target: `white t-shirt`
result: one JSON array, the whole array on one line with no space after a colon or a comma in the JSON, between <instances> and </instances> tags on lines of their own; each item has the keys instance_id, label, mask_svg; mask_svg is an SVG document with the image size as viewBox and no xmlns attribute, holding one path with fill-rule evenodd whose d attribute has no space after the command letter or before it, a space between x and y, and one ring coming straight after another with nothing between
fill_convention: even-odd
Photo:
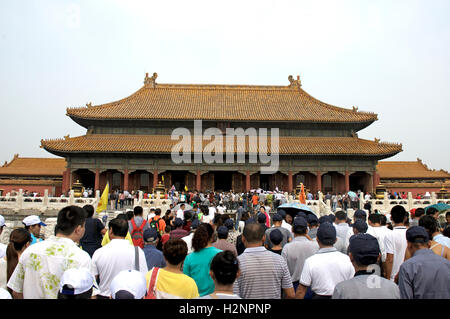
<instances>
[{"instance_id":1,"label":"white t-shirt","mask_svg":"<svg viewBox=\"0 0 450 319\"><path fill-rule=\"evenodd\" d=\"M400 267L404 260L407 246L406 233L407 228L404 226L398 226L394 227L392 231L386 235L384 240L385 244L385 248L386 254L393 254L393 263L391 275L391 280L393 280L399 271Z\"/></svg>"},{"instance_id":2,"label":"white t-shirt","mask_svg":"<svg viewBox=\"0 0 450 319\"><path fill-rule=\"evenodd\" d=\"M209 212L208 217L209 215L210 220L214 220L215 212L216 214L216 208L212 206L208 208Z\"/></svg>"},{"instance_id":3,"label":"white t-shirt","mask_svg":"<svg viewBox=\"0 0 450 319\"><path fill-rule=\"evenodd\" d=\"M225 209L227 209L223 206L219 206L217 207L217 211L219 214L223 214L225 213Z\"/></svg>"},{"instance_id":4,"label":"white t-shirt","mask_svg":"<svg viewBox=\"0 0 450 319\"><path fill-rule=\"evenodd\" d=\"M188 248L188 252L186 253L190 254L193 250L192 249L192 240L194 233L193 231L192 233L191 233L187 236L181 238L182 240L186 242Z\"/></svg>"},{"instance_id":5,"label":"white t-shirt","mask_svg":"<svg viewBox=\"0 0 450 319\"><path fill-rule=\"evenodd\" d=\"M178 218L182 218L180 219L184 220L184 212L181 208L177 210L176 217Z\"/></svg>"},{"instance_id":6,"label":"white t-shirt","mask_svg":"<svg viewBox=\"0 0 450 319\"><path fill-rule=\"evenodd\" d=\"M92 266L91 271L94 276L100 276L99 293L101 295L107 297L111 295L110 288L110 284L113 279L120 271L125 270L136 269L135 264L135 246L131 245L129 241L125 239L113 239L111 242L95 251L92 258ZM138 247L139 255L139 271L145 275L148 271L145 255L142 249Z\"/></svg>"},{"instance_id":7,"label":"white t-shirt","mask_svg":"<svg viewBox=\"0 0 450 319\"><path fill-rule=\"evenodd\" d=\"M392 232L391 230L385 227L379 226L381 227L371 227L371 232L372 230L371 236L372 235L378 239L379 247L380 245L380 250L382 257L382 262L385 262L386 258L385 242L385 238L388 234L388 233Z\"/></svg>"},{"instance_id":8,"label":"white t-shirt","mask_svg":"<svg viewBox=\"0 0 450 319\"><path fill-rule=\"evenodd\" d=\"M299 283L305 286L310 286L313 292L318 295L325 296L329 296L333 295L335 286L340 282L353 278L355 271L353 266L348 256L339 252L334 248L322 248L314 255L306 259L305 261Z\"/></svg>"}]
</instances>

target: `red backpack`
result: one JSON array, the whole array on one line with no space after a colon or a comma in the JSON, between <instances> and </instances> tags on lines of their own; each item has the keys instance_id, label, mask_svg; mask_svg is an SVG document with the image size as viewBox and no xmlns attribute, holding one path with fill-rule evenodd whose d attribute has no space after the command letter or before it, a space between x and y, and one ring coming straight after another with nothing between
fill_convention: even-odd
<instances>
[{"instance_id":1,"label":"red backpack","mask_svg":"<svg viewBox=\"0 0 450 319\"><path fill-rule=\"evenodd\" d=\"M131 232L131 235L134 246L138 246L141 248L145 247L144 246L143 231L144 225L145 227L146 222L144 219L142 223L139 227L137 227L133 217L131 220L131 221L133 228Z\"/></svg>"}]
</instances>

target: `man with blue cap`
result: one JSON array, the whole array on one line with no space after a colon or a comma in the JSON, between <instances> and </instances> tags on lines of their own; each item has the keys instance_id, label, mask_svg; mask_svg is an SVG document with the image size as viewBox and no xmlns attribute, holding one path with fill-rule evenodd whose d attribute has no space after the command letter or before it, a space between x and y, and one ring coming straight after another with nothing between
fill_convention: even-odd
<instances>
[{"instance_id":1,"label":"man with blue cap","mask_svg":"<svg viewBox=\"0 0 450 319\"><path fill-rule=\"evenodd\" d=\"M319 220L315 214L308 214L307 217L308 228L309 228L308 234L312 240L314 238L315 240L319 225Z\"/></svg>"},{"instance_id":2,"label":"man with blue cap","mask_svg":"<svg viewBox=\"0 0 450 319\"><path fill-rule=\"evenodd\" d=\"M450 299L450 261L437 255L430 248L429 236L427 230L421 226L413 226L406 230L407 249L412 257L401 264L399 272L399 283L400 294L402 299Z\"/></svg>"},{"instance_id":3,"label":"man with blue cap","mask_svg":"<svg viewBox=\"0 0 450 319\"><path fill-rule=\"evenodd\" d=\"M377 238L361 231L350 238L349 252L349 256L355 270L355 274L353 278L338 283L335 288L332 299L400 299L400 292L398 286L394 283L380 276L381 272L377 264L381 256L380 248ZM362 223L364 221L356 221Z\"/></svg>"},{"instance_id":4,"label":"man with blue cap","mask_svg":"<svg viewBox=\"0 0 450 319\"><path fill-rule=\"evenodd\" d=\"M274 245L270 238L270 235L272 231L276 229L280 231L282 235L282 237L281 246L284 247L284 245L292 240L292 238L291 231L286 229L286 228L281 227L283 218L282 217L279 213L275 213L272 217L272 220L273 226L269 228L265 231L265 246L268 250L272 249Z\"/></svg>"},{"instance_id":5,"label":"man with blue cap","mask_svg":"<svg viewBox=\"0 0 450 319\"><path fill-rule=\"evenodd\" d=\"M331 299L335 287L339 282L353 278L355 272L352 264L348 256L340 252L333 246L336 241L336 229L331 223L327 222L320 224L317 233L317 241L320 248L316 254L306 259L303 268L300 279L300 283L297 289L296 296L297 299L303 299L307 291L310 286L314 294L313 299Z\"/></svg>"}]
</instances>

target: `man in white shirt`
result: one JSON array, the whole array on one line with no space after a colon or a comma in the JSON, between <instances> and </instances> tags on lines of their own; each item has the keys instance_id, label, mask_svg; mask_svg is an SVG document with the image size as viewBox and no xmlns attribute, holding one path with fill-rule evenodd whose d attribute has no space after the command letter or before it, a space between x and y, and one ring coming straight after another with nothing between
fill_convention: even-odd
<instances>
[{"instance_id":1,"label":"man in white shirt","mask_svg":"<svg viewBox=\"0 0 450 319\"><path fill-rule=\"evenodd\" d=\"M407 229L404 223L408 215L404 207L400 205L395 205L391 210L391 219L394 225L392 232L388 233L385 237L384 241L386 254L386 278L395 282L395 278L399 271L400 267L404 260L407 246L406 231Z\"/></svg>"},{"instance_id":2,"label":"man in white shirt","mask_svg":"<svg viewBox=\"0 0 450 319\"><path fill-rule=\"evenodd\" d=\"M307 291L310 286L314 294L313 299L331 299L336 285L340 282L353 278L355 271L353 266L348 256L336 250L333 246L336 241L336 229L330 222L325 222L319 225L317 233L317 241L320 248L317 253L306 259L303 268L300 279L300 283L297 290L296 295L296 299L303 299Z\"/></svg>"},{"instance_id":3,"label":"man in white shirt","mask_svg":"<svg viewBox=\"0 0 450 319\"><path fill-rule=\"evenodd\" d=\"M217 207L217 213L223 215L225 212L226 208L223 204L221 201Z\"/></svg>"},{"instance_id":4,"label":"man in white shirt","mask_svg":"<svg viewBox=\"0 0 450 319\"><path fill-rule=\"evenodd\" d=\"M282 219L281 227L282 227L290 231L292 236L290 237L294 237L294 236L292 232L292 225L286 222L286 215L287 215L285 211L281 209L278 209L277 212L281 216L283 220Z\"/></svg>"},{"instance_id":5,"label":"man in white shirt","mask_svg":"<svg viewBox=\"0 0 450 319\"><path fill-rule=\"evenodd\" d=\"M176 218L180 218L180 219L184 220L184 212L185 204L181 204L179 209L178 209L176 214Z\"/></svg>"},{"instance_id":6,"label":"man in white shirt","mask_svg":"<svg viewBox=\"0 0 450 319\"><path fill-rule=\"evenodd\" d=\"M335 224L337 237L338 237L344 242L345 240L350 227L347 223L347 214L343 211L339 211L335 213L336 219Z\"/></svg>"},{"instance_id":7,"label":"man in white shirt","mask_svg":"<svg viewBox=\"0 0 450 319\"><path fill-rule=\"evenodd\" d=\"M216 210L216 208L215 208L213 203L211 203L208 209L208 216L211 221L213 221L215 216Z\"/></svg>"},{"instance_id":8,"label":"man in white shirt","mask_svg":"<svg viewBox=\"0 0 450 319\"><path fill-rule=\"evenodd\" d=\"M386 254L385 245L385 237L392 231L386 227L382 227L381 224L382 215L380 214L370 214L368 218L368 222L371 227L371 232L376 235L373 235L378 241L380 249L381 255L381 259L383 267L383 271L385 268Z\"/></svg>"},{"instance_id":9,"label":"man in white shirt","mask_svg":"<svg viewBox=\"0 0 450 319\"><path fill-rule=\"evenodd\" d=\"M145 254L140 247L131 245L125 238L128 232L128 221L120 217L110 221L108 234L111 241L110 243L95 251L95 252L92 258L92 265L91 272L96 277L99 282L99 292L98 299L107 299L111 296L110 287L111 282L118 273L123 270L135 269L141 272L145 275L148 270Z\"/></svg>"}]
</instances>

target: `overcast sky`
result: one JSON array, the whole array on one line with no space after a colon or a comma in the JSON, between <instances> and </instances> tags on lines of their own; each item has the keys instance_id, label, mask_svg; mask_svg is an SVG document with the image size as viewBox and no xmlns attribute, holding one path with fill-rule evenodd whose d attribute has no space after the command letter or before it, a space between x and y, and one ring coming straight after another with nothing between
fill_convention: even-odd
<instances>
[{"instance_id":1,"label":"overcast sky","mask_svg":"<svg viewBox=\"0 0 450 319\"><path fill-rule=\"evenodd\" d=\"M404 151L388 160L413 161L420 157L430 168L450 170L449 126L450 88L450 1L378 0L242 1L185 1L127 1L0 0L0 165L18 153L24 157L54 157L39 147L41 139L84 135L87 131L66 116L66 108L83 106L89 101L94 105L110 102L129 96L143 85L145 73L157 72L159 83L247 84L262 85L288 85L288 75L301 75L303 89L316 98L330 104L347 108L358 106L360 110L377 113L379 120L359 133L360 138L402 143Z\"/></svg>"}]
</instances>

